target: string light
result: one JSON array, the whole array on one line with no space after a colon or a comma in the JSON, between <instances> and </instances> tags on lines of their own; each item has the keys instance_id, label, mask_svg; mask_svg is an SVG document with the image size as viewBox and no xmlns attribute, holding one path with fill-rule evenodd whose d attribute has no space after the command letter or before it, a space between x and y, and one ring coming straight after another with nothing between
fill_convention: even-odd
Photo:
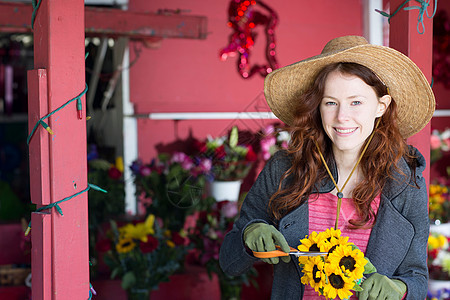
<instances>
[{"instance_id":1,"label":"string light","mask_svg":"<svg viewBox=\"0 0 450 300\"><path fill-rule=\"evenodd\" d=\"M36 16L38 10L40 6L42 0L39 0L36 4L36 0L32 0L32 5L33 9L31 23L31 28L34 29L34 23Z\"/></svg>"},{"instance_id":2,"label":"string light","mask_svg":"<svg viewBox=\"0 0 450 300\"><path fill-rule=\"evenodd\" d=\"M61 203L70 200L83 193L88 191L88 190L92 188L93 190L100 191L104 193L107 193L107 191L95 185L91 184L88 183L88 184L87 188L71 196L67 197L63 199L39 208L34 212L39 212L45 210L55 207L55 208L62 217L63 213L61 207L58 205ZM31 229L31 220L30 222L27 229L25 233L26 237L29 233Z\"/></svg>"},{"instance_id":3,"label":"string light","mask_svg":"<svg viewBox=\"0 0 450 300\"><path fill-rule=\"evenodd\" d=\"M417 27L417 30L419 34L423 34L425 31L424 20L423 16L425 12L427 16L429 19L433 18L436 12L437 8L437 0L434 1L434 10L432 15L430 16L428 13L428 9L429 3L432 1L427 2L423 0L415 0L415 1L420 3L421 6L414 6L403 8L406 4L412 0L405 0L394 12L393 14L389 14L383 11L381 11L377 9L375 9L375 11L388 18L388 22L390 23L390 19L399 12L402 8L406 11L416 9L420 10L419 11ZM419 28L420 24L422 28L422 32Z\"/></svg>"},{"instance_id":4,"label":"string light","mask_svg":"<svg viewBox=\"0 0 450 300\"><path fill-rule=\"evenodd\" d=\"M36 124L30 133L27 139L27 145L29 145L30 141L36 130L39 125L43 126L49 133L53 134L53 133L48 125L43 120L47 119L48 118L52 115L65 107L72 102L76 100L78 101L77 106L77 111L78 109L78 104L80 108L81 111L81 97L87 92L88 88L87 83L84 91L74 98L68 101L64 104L50 113L38 120Z\"/></svg>"}]
</instances>

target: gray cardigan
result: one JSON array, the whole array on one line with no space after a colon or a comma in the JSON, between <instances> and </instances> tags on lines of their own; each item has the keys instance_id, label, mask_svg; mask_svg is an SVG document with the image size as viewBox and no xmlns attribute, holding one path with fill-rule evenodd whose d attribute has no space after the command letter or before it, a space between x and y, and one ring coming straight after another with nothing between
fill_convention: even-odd
<instances>
[{"instance_id":1,"label":"gray cardigan","mask_svg":"<svg viewBox=\"0 0 450 300\"><path fill-rule=\"evenodd\" d=\"M411 147L411 151L417 156L416 178L417 188L412 177L411 169L403 158L399 163L399 168L407 177L395 172L394 179L389 180L383 189L375 225L372 229L365 254L377 268L377 272L386 276L402 280L407 286L408 290L406 299L425 299L427 291L428 272L426 260L427 256L427 243L429 232L429 224L427 204L428 199L425 181L422 175L425 165L425 160L416 148ZM269 198L277 190L282 174L290 167L290 158L280 150L266 165L249 192L242 206L239 217L235 223L232 230L227 234L220 250L220 265L223 271L231 276L235 276L248 270L258 259L247 252L243 240L243 231L249 224L257 222L264 222L275 226L283 234L290 246L295 248L300 244L299 240L308 234L308 203L303 204L289 213L276 223L268 216L267 207ZM274 275L271 299L302 299L304 287L300 280L302 272L295 258L288 263L280 262L274 266ZM330 178L318 185L318 193L327 193L335 188ZM337 172L335 164L332 168L333 177L337 178Z\"/></svg>"}]
</instances>

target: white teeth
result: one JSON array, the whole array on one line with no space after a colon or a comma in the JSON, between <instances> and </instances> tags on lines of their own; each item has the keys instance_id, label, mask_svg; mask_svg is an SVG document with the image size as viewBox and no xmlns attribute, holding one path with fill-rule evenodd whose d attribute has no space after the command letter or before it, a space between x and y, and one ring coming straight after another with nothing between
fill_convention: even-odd
<instances>
[{"instance_id":1,"label":"white teeth","mask_svg":"<svg viewBox=\"0 0 450 300\"><path fill-rule=\"evenodd\" d=\"M335 128L336 131L340 133L350 133L356 130L357 129L341 129Z\"/></svg>"}]
</instances>

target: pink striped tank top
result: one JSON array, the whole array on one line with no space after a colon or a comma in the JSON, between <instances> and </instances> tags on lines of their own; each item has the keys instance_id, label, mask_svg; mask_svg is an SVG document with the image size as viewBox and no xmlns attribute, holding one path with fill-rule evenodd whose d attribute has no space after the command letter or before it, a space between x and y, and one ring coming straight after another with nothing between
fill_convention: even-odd
<instances>
[{"instance_id":1,"label":"pink striped tank top","mask_svg":"<svg viewBox=\"0 0 450 300\"><path fill-rule=\"evenodd\" d=\"M319 232L334 227L337 205L337 196L330 193L323 194L320 194L316 200L317 195L311 195L309 201L309 235L314 231ZM371 230L371 228L356 229L351 229L350 226L349 221L357 218L357 217L352 198L343 198L342 201L338 224L338 228L342 231L342 236L349 236L349 242L354 243L365 254ZM324 296L319 296L312 287L306 285L303 299L319 300L326 299ZM371 205L375 213L377 212L380 200L380 194L374 200ZM357 299L354 292L354 295L349 298L351 299Z\"/></svg>"}]
</instances>

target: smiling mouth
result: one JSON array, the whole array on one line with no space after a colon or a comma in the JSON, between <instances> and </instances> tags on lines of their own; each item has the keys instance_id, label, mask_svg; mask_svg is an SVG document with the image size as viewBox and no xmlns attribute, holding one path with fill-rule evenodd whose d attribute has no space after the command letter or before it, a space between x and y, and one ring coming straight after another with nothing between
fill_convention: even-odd
<instances>
[{"instance_id":1,"label":"smiling mouth","mask_svg":"<svg viewBox=\"0 0 450 300\"><path fill-rule=\"evenodd\" d=\"M339 133L346 134L351 133L355 131L356 131L357 128L345 129L334 128L336 132L337 131Z\"/></svg>"}]
</instances>

